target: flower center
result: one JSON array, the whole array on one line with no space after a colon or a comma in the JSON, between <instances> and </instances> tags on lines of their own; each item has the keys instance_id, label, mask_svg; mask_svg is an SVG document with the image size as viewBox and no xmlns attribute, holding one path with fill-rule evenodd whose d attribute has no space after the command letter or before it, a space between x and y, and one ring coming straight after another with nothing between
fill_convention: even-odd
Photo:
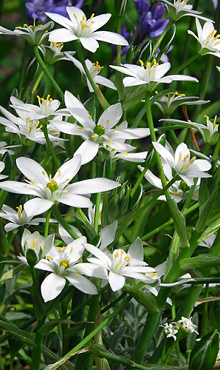
<instances>
[{"instance_id":1,"label":"flower center","mask_svg":"<svg viewBox=\"0 0 220 370\"><path fill-rule=\"evenodd\" d=\"M48 184L47 182L47 186L45 190L50 189L53 194L56 190L60 189L59 188L56 181L51 178L51 180Z\"/></svg>"},{"instance_id":2,"label":"flower center","mask_svg":"<svg viewBox=\"0 0 220 370\"><path fill-rule=\"evenodd\" d=\"M128 263L131 259L124 250L120 249L118 249L114 251L113 256L113 265L112 267L113 271L120 274L124 268Z\"/></svg>"},{"instance_id":3,"label":"flower center","mask_svg":"<svg viewBox=\"0 0 220 370\"><path fill-rule=\"evenodd\" d=\"M144 66L144 62L141 60L139 60L140 63L142 67L146 68L145 69L148 73L150 75L152 71L152 68L156 68L158 66L158 62L157 64L156 59L153 59L153 63L147 62L146 63Z\"/></svg>"},{"instance_id":4,"label":"flower center","mask_svg":"<svg viewBox=\"0 0 220 370\"><path fill-rule=\"evenodd\" d=\"M94 129L94 133L98 135L99 136L101 136L105 134L105 130L103 126L101 125L97 125Z\"/></svg>"},{"instance_id":5,"label":"flower center","mask_svg":"<svg viewBox=\"0 0 220 370\"><path fill-rule=\"evenodd\" d=\"M63 47L63 43L50 42L50 45L51 49L52 49L56 52L61 52L61 51Z\"/></svg>"},{"instance_id":6,"label":"flower center","mask_svg":"<svg viewBox=\"0 0 220 370\"><path fill-rule=\"evenodd\" d=\"M95 64L94 62L93 65L90 70L90 72L91 74L96 73L98 74L104 67L99 65L99 63L97 60Z\"/></svg>"},{"instance_id":7,"label":"flower center","mask_svg":"<svg viewBox=\"0 0 220 370\"><path fill-rule=\"evenodd\" d=\"M62 266L66 269L69 268L69 261L68 260L64 260L60 262L60 266Z\"/></svg>"}]
</instances>

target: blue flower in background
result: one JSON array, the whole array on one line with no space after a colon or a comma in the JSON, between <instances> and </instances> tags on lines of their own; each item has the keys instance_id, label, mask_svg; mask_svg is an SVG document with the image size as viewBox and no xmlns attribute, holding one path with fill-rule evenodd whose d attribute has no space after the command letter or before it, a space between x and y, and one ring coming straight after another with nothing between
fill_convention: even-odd
<instances>
[{"instance_id":1,"label":"blue flower in background","mask_svg":"<svg viewBox=\"0 0 220 370\"><path fill-rule=\"evenodd\" d=\"M71 6L73 5L80 8L82 5L84 0L75 1L67 0L27 0L25 5L26 7L27 13L27 17L30 19L40 19L43 23L47 18L45 12L50 12L59 14L63 16L68 16L66 9L67 6Z\"/></svg>"},{"instance_id":2,"label":"blue flower in background","mask_svg":"<svg viewBox=\"0 0 220 370\"><path fill-rule=\"evenodd\" d=\"M149 38L155 38L160 36L163 32L169 22L169 19L162 18L166 12L166 8L165 4L158 2L151 2L149 3L145 0L134 0L134 2L138 15L137 21L138 25L136 29L134 34L133 41L134 45L138 45L146 39Z\"/></svg>"}]
</instances>

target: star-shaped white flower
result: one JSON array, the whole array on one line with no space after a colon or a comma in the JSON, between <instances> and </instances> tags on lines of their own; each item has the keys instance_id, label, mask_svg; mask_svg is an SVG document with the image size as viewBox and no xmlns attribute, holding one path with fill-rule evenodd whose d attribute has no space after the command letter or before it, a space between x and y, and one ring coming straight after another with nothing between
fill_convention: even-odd
<instances>
[{"instance_id":1,"label":"star-shaped white flower","mask_svg":"<svg viewBox=\"0 0 220 370\"><path fill-rule=\"evenodd\" d=\"M24 256L20 255L18 257L20 261L26 264L30 264L27 262L29 261L29 257L31 257L31 261L36 263L46 255L53 246L54 240L54 235L50 235L46 238L40 235L38 231L31 233L29 230L25 229L22 235L21 243L22 251ZM30 251L32 252L32 257L30 252Z\"/></svg>"},{"instance_id":2,"label":"star-shaped white flower","mask_svg":"<svg viewBox=\"0 0 220 370\"><path fill-rule=\"evenodd\" d=\"M136 239L136 240L130 247L127 253L122 249L115 249L113 253L106 253L102 251L98 248L92 245L88 244L84 247L97 258L91 257L87 259L90 264L84 264L82 268L88 275L103 279L103 272L105 275L104 282L108 281L113 291L116 291L124 287L125 281L127 276L128 277L140 280L147 284L151 284L156 281L150 277L157 274L155 269L148 266L146 262L143 261L143 247L140 239Z\"/></svg>"},{"instance_id":3,"label":"star-shaped white flower","mask_svg":"<svg viewBox=\"0 0 220 370\"><path fill-rule=\"evenodd\" d=\"M44 41L46 37L48 37L49 33L48 31L53 28L54 24L55 23L51 22L51 21L43 25L34 26L25 24L21 28L20 26L16 27L14 31L12 31L0 26L0 34L11 35L16 36L20 36L26 40L31 46L40 45Z\"/></svg>"},{"instance_id":4,"label":"star-shaped white flower","mask_svg":"<svg viewBox=\"0 0 220 370\"><path fill-rule=\"evenodd\" d=\"M48 175L43 167L38 163L32 159L24 157L20 157L16 161L17 166L19 169L28 180L27 182L8 181L2 182L0 186L1 189L14 193L32 195L36 197L26 202L30 211L28 216L33 216L44 212L51 208L56 201L73 207L78 207L87 208L92 206L92 202L89 200L88 195L113 189L121 185L114 181L104 178L99 178L80 181L69 185L69 184L78 172L81 166L81 155L77 155L63 164L57 171L54 176Z\"/></svg>"},{"instance_id":5,"label":"star-shaped white flower","mask_svg":"<svg viewBox=\"0 0 220 370\"><path fill-rule=\"evenodd\" d=\"M154 147L160 155L163 163L164 172L169 181L177 174L184 180L188 186L192 186L194 184L193 179L196 178L207 178L212 176L205 171L211 170L211 165L209 161L204 159L196 159L196 157L190 158L190 152L186 144L183 143L179 144L175 152L175 154L170 146L168 150L164 146L157 142L153 142Z\"/></svg>"},{"instance_id":6,"label":"star-shaped white flower","mask_svg":"<svg viewBox=\"0 0 220 370\"><path fill-rule=\"evenodd\" d=\"M53 117L59 115L57 116L63 115L68 116L70 115L66 109L58 109L60 105L60 101L55 99L52 99L49 94L46 99L42 98L41 99L38 95L37 97L39 105L37 107L37 105L25 103L15 97L12 96L10 99L11 103L10 106L15 110L18 115L23 117L26 113L26 117L27 117L31 120L39 120L46 117L51 119Z\"/></svg>"},{"instance_id":7,"label":"star-shaped white flower","mask_svg":"<svg viewBox=\"0 0 220 370\"><path fill-rule=\"evenodd\" d=\"M199 82L196 78L190 76L182 75L174 75L164 76L168 71L171 67L171 63L167 62L159 65L154 58L153 63L147 62L145 65L141 59L140 62L140 66L135 65L131 64L125 64L121 66L111 66L112 68L129 76L123 79L123 83L125 87L144 85L147 90L151 91L160 83L170 83L173 81L190 81Z\"/></svg>"},{"instance_id":8,"label":"star-shaped white flower","mask_svg":"<svg viewBox=\"0 0 220 370\"><path fill-rule=\"evenodd\" d=\"M49 41L56 42L66 42L75 40L79 40L84 48L92 52L95 52L99 46L98 41L104 41L112 44L125 46L129 44L126 39L122 36L118 34L112 32L106 31L96 31L100 28L107 23L111 16L111 14L105 14L97 16L92 15L88 20L85 14L81 9L74 7L67 7L66 9L70 19L61 15L53 13L46 13L47 16L57 23L64 27L55 30L51 32L49 37Z\"/></svg>"},{"instance_id":9,"label":"star-shaped white flower","mask_svg":"<svg viewBox=\"0 0 220 370\"><path fill-rule=\"evenodd\" d=\"M206 124L197 123L189 120L190 121L185 121L174 119L162 119L161 121L172 123L184 127L190 127L195 130L199 132L202 136L205 143L212 145L216 144L218 140L220 135L219 132L219 126L216 122L217 118L217 116L211 121L207 115L205 115L206 120Z\"/></svg>"},{"instance_id":10,"label":"star-shaped white flower","mask_svg":"<svg viewBox=\"0 0 220 370\"><path fill-rule=\"evenodd\" d=\"M187 4L189 0L173 0L173 4L167 0L161 0L162 2L166 4L168 11L168 17L170 20L175 22L181 18L185 16L190 16L197 17L204 20L208 20L207 18L200 15L202 13L191 9L194 7L191 5Z\"/></svg>"},{"instance_id":11,"label":"star-shaped white flower","mask_svg":"<svg viewBox=\"0 0 220 370\"><path fill-rule=\"evenodd\" d=\"M67 108L71 114L78 122L73 124L72 123L64 122L59 123L55 126L61 131L73 135L79 135L85 140L75 153L83 155L83 163L86 163L92 160L96 155L100 147L104 147L108 150L114 150L118 152L126 153L136 148L129 144L125 143L125 139L139 139L147 136L151 133L148 128L128 128L128 123L125 121L117 126L118 123L122 116L122 108L120 102L109 107L103 112L96 125L92 118L92 117L80 101L73 95L67 91L65 93L65 103Z\"/></svg>"},{"instance_id":12,"label":"star-shaped white flower","mask_svg":"<svg viewBox=\"0 0 220 370\"><path fill-rule=\"evenodd\" d=\"M100 72L103 68L105 68L100 66L98 61L97 61L94 63L93 63L88 59L86 59L85 62L88 69L94 81L98 86L99 84L105 86L114 90L117 90L116 87L112 81L104 77L99 75ZM67 57L67 59L73 62L75 66L79 69L82 74L85 75L87 82L88 87L91 93L92 92L94 91L87 77L86 76L86 74L81 62L80 62L75 58L72 56L68 54Z\"/></svg>"},{"instance_id":13,"label":"star-shaped white flower","mask_svg":"<svg viewBox=\"0 0 220 370\"><path fill-rule=\"evenodd\" d=\"M87 294L97 294L97 290L94 284L88 280L88 279L81 275L79 267L84 264L79 262L81 259L84 248L85 236L74 241L63 248L52 247L47 255L47 259L43 259L38 262L35 266L35 268L51 272L44 280L41 286L41 290L42 296L45 302L49 301L56 298L60 294L63 289L65 285L67 280L74 286L81 291Z\"/></svg>"},{"instance_id":14,"label":"star-shaped white flower","mask_svg":"<svg viewBox=\"0 0 220 370\"><path fill-rule=\"evenodd\" d=\"M199 98L195 96L187 96L184 94L178 94L176 91L174 94L170 94L162 96L160 99L155 102L155 105L157 105L163 114L171 116L176 109L180 106L183 105L202 105L207 103L210 101L200 100L199 99Z\"/></svg>"},{"instance_id":15,"label":"star-shaped white flower","mask_svg":"<svg viewBox=\"0 0 220 370\"><path fill-rule=\"evenodd\" d=\"M173 200L178 204L181 200L185 200L187 198L190 188L186 185L185 181L177 180L169 187L169 191ZM144 176L147 181L152 185L157 188L162 190L163 188L161 179L156 176L149 170L148 169ZM192 199L194 200L198 200L199 189L200 183L199 179L195 188L194 195L193 193ZM157 198L159 200L166 201L166 199L165 195L162 195ZM144 168L140 166L137 167L143 172Z\"/></svg>"},{"instance_id":16,"label":"star-shaped white flower","mask_svg":"<svg viewBox=\"0 0 220 370\"><path fill-rule=\"evenodd\" d=\"M4 226L5 231L8 232L13 230L21 226L26 225L39 225L40 222L45 222L46 218L37 218L33 219L33 216L29 216L28 214L29 208L26 202L23 206L21 205L18 206L16 211L12 208L6 205L2 205L2 211L5 213L0 213L0 217L9 221L9 223Z\"/></svg>"},{"instance_id":17,"label":"star-shaped white flower","mask_svg":"<svg viewBox=\"0 0 220 370\"><path fill-rule=\"evenodd\" d=\"M190 30L188 30L188 33L195 37L200 44L200 50L199 52L201 55L210 54L220 57L220 36L214 28L212 21L208 21L204 24L203 29L198 18L196 18L196 24L198 36L194 35L196 34Z\"/></svg>"}]
</instances>

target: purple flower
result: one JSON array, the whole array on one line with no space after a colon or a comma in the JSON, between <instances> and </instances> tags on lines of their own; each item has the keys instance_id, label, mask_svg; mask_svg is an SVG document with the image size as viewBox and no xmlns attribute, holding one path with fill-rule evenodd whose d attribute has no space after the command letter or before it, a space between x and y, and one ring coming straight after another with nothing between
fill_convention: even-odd
<instances>
[{"instance_id":1,"label":"purple flower","mask_svg":"<svg viewBox=\"0 0 220 370\"><path fill-rule=\"evenodd\" d=\"M166 10L165 4L159 2L153 2L147 3L146 0L134 0L135 5L138 15L137 21L138 25L135 31L133 39L133 45L137 45L144 41L147 38L154 38L158 37L162 34L168 23L170 19L164 19L163 17Z\"/></svg>"},{"instance_id":2,"label":"purple flower","mask_svg":"<svg viewBox=\"0 0 220 370\"><path fill-rule=\"evenodd\" d=\"M56 13L61 15L64 16L68 16L66 9L67 6L72 6L75 2L74 6L79 7L83 6L82 5L84 0L75 1L67 0L27 0L25 6L26 6L27 16L30 19L39 19L43 22L45 21L47 17L45 13L46 12Z\"/></svg>"}]
</instances>

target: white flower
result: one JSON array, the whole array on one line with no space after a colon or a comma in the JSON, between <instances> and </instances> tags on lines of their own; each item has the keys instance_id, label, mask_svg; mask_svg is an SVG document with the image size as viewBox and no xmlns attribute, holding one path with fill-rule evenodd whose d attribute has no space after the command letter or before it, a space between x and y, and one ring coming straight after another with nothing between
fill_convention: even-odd
<instances>
[{"instance_id":1,"label":"white flower","mask_svg":"<svg viewBox=\"0 0 220 370\"><path fill-rule=\"evenodd\" d=\"M198 36L197 36L190 30L188 30L188 33L195 37L200 44L201 46L199 53L202 55L208 54L212 54L218 57L220 57L220 38L219 40L220 35L218 34L216 35L217 31L214 28L213 24L210 20L204 24L203 29L198 19L196 17L196 24Z\"/></svg>"},{"instance_id":2,"label":"white flower","mask_svg":"<svg viewBox=\"0 0 220 370\"><path fill-rule=\"evenodd\" d=\"M25 203L22 209L22 205L21 205L17 207L17 212L12 208L6 205L2 205L2 211L5 213L0 213L0 218L6 219L6 220L10 221L9 223L4 226L5 231L8 232L17 228L24 225L39 225L40 222L45 222L46 218L41 218L31 219L34 217L28 215L29 209L28 205Z\"/></svg>"},{"instance_id":3,"label":"white flower","mask_svg":"<svg viewBox=\"0 0 220 370\"><path fill-rule=\"evenodd\" d=\"M170 337L174 339L175 342L177 338L176 335L178 333L178 329L176 327L176 323L165 323L163 327L164 328L163 330L166 337L168 338Z\"/></svg>"},{"instance_id":4,"label":"white flower","mask_svg":"<svg viewBox=\"0 0 220 370\"><path fill-rule=\"evenodd\" d=\"M104 77L99 75L100 72L103 68L105 68L100 66L98 61L95 62L97 63L92 63L88 58L87 60L86 58L85 63L94 81L98 86L99 84L105 86L114 90L117 90L116 87L112 81ZM75 58L70 55L69 54L67 59L73 62L74 64L86 78L88 87L90 92L94 92L93 88L90 83L87 77L84 69L81 63Z\"/></svg>"},{"instance_id":5,"label":"white flower","mask_svg":"<svg viewBox=\"0 0 220 370\"><path fill-rule=\"evenodd\" d=\"M37 95L39 106L32 104L25 103L15 97L12 96L10 99L11 103L10 105L16 112L19 116L24 117L25 114L29 119L30 120L39 120L43 118L48 117L52 118L52 116L62 115L69 116L68 110L64 109L58 109L60 105L60 101L55 99L50 98L49 94L46 99L38 97Z\"/></svg>"},{"instance_id":6,"label":"white flower","mask_svg":"<svg viewBox=\"0 0 220 370\"><path fill-rule=\"evenodd\" d=\"M61 60L70 60L69 57L75 54L75 51L62 52L63 44L61 43L52 42L51 41L50 46L44 45L40 45L39 48L43 55L45 64L47 65L51 65Z\"/></svg>"},{"instance_id":7,"label":"white flower","mask_svg":"<svg viewBox=\"0 0 220 370\"><path fill-rule=\"evenodd\" d=\"M4 108L0 106L0 109L7 119L3 117L0 117L0 124L4 125L6 127L6 131L9 132L24 136L28 139L32 141L36 142L40 144L44 144L46 143L43 132L42 133L40 121L36 120L30 120L26 112L20 110L19 113L20 113L19 117L14 116L14 115L9 112Z\"/></svg>"},{"instance_id":8,"label":"white flower","mask_svg":"<svg viewBox=\"0 0 220 370\"><path fill-rule=\"evenodd\" d=\"M43 25L33 26L32 25L28 26L27 24L24 24L23 27L18 27L13 31L12 31L0 26L0 34L11 35L16 36L20 36L26 40L29 44L33 46L36 45L40 45L45 39L49 34L49 30L53 28L54 24L55 23L51 22L51 21Z\"/></svg>"},{"instance_id":9,"label":"white flower","mask_svg":"<svg viewBox=\"0 0 220 370\"><path fill-rule=\"evenodd\" d=\"M178 20L182 17L186 16L190 16L197 17L204 20L208 20L208 19L202 16L199 15L202 13L194 10L192 10L193 6L187 4L188 0L173 0L173 4L171 3L167 0L161 0L166 4L168 11L168 18L172 21L176 22Z\"/></svg>"},{"instance_id":10,"label":"white flower","mask_svg":"<svg viewBox=\"0 0 220 370\"><path fill-rule=\"evenodd\" d=\"M181 200L185 200L187 197L190 189L184 181L178 180L177 180L169 187L169 191L173 200L178 204ZM148 169L144 176L147 181L152 185L157 188L162 190L163 188L161 179L156 176L149 170ZM200 179L199 179L196 185L194 193L192 197L193 200L198 200L198 196L200 183ZM165 195L161 195L156 199L166 201L166 199ZM137 167L143 172L144 168L140 166Z\"/></svg>"},{"instance_id":11,"label":"white flower","mask_svg":"<svg viewBox=\"0 0 220 370\"><path fill-rule=\"evenodd\" d=\"M0 162L0 173L4 170L5 166L5 163L1 161ZM9 176L0 174L0 180L2 180L8 177Z\"/></svg>"},{"instance_id":12,"label":"white flower","mask_svg":"<svg viewBox=\"0 0 220 370\"><path fill-rule=\"evenodd\" d=\"M103 279L103 273L104 275L104 282L108 281L113 291L116 291L124 287L126 277L128 277L140 280L147 284L151 284L155 282L155 280L151 278L156 272L154 268L148 267L146 262L143 261L143 247L139 238L137 242L136 240L130 247L127 254L123 249L115 249L113 253L105 253L98 248L92 245L88 244L84 247L97 258L91 257L86 260L91 263L82 265L83 270L87 275L92 276Z\"/></svg>"},{"instance_id":13,"label":"white flower","mask_svg":"<svg viewBox=\"0 0 220 370\"><path fill-rule=\"evenodd\" d=\"M154 58L153 63L147 62L145 66L142 60L140 60L141 66L130 64L125 64L121 66L110 66L114 69L125 74L131 76L123 78L123 83L125 87L142 85L146 85L145 88L151 91L160 83L170 83L173 81L190 81L199 82L196 78L190 76L180 75L176 75L164 76L168 71L171 67L171 63L167 62L159 65Z\"/></svg>"},{"instance_id":14,"label":"white flower","mask_svg":"<svg viewBox=\"0 0 220 370\"><path fill-rule=\"evenodd\" d=\"M81 291L87 294L97 294L97 290L94 284L88 280L88 279L81 275L79 268L84 263L78 263L81 259L84 248L85 237L83 237L74 241L63 248L59 247L53 247L47 255L47 259L43 259L36 264L35 268L51 272L44 280L41 286L41 290L42 296L45 302L49 301L56 298L60 294L63 289L65 285L67 280L74 286Z\"/></svg>"},{"instance_id":15,"label":"white flower","mask_svg":"<svg viewBox=\"0 0 220 370\"><path fill-rule=\"evenodd\" d=\"M200 100L199 101L198 97L192 96L185 96L185 94L178 94L176 91L173 95L170 94L162 96L160 99L155 102L155 103L159 108L164 115L172 115L175 110L176 110L178 106L185 105L200 105L208 103L210 101Z\"/></svg>"},{"instance_id":16,"label":"white flower","mask_svg":"<svg viewBox=\"0 0 220 370\"><path fill-rule=\"evenodd\" d=\"M162 121L179 125L183 127L190 127L194 129L199 131L202 136L205 143L210 143L208 144L212 145L216 144L219 138L219 129L218 131L219 126L216 122L217 118L217 115L212 122L207 115L205 115L206 121L206 125L190 121L185 121L174 119L161 119L161 121Z\"/></svg>"},{"instance_id":17,"label":"white flower","mask_svg":"<svg viewBox=\"0 0 220 370\"><path fill-rule=\"evenodd\" d=\"M49 41L56 42L66 42L75 40L79 40L84 48L92 52L95 52L99 46L98 41L104 41L112 44L125 46L129 44L122 35L107 31L96 31L101 27L108 22L112 14L105 14L97 16L92 15L91 18L87 19L84 13L81 9L74 7L67 7L66 9L70 19L61 15L53 13L46 13L46 15L57 23L64 27L55 30L51 32L49 37Z\"/></svg>"},{"instance_id":18,"label":"white flower","mask_svg":"<svg viewBox=\"0 0 220 370\"><path fill-rule=\"evenodd\" d=\"M132 145L125 143L125 139L139 139L147 136L151 133L148 128L128 128L128 123L125 121L117 126L118 123L122 116L122 108L120 102L109 107L103 112L96 125L92 118L92 117L80 101L73 95L67 91L65 93L65 103L67 108L72 115L78 122L73 124L66 122L62 122L55 126L61 131L73 135L79 135L85 140L75 153L83 155L83 164L92 160L96 155L100 147L104 147L108 150L114 150L118 152L126 153L134 149Z\"/></svg>"},{"instance_id":19,"label":"white flower","mask_svg":"<svg viewBox=\"0 0 220 370\"><path fill-rule=\"evenodd\" d=\"M180 328L184 330L187 334L195 332L195 333L199 334L196 329L197 329L197 326L192 323L192 318L181 317L181 319L177 321L176 326L179 330Z\"/></svg>"},{"instance_id":20,"label":"white flower","mask_svg":"<svg viewBox=\"0 0 220 370\"><path fill-rule=\"evenodd\" d=\"M29 230L25 229L22 236L21 243L22 251L24 255L25 256L18 256L19 260L27 265L29 261L29 257L31 257L32 262L36 262L33 264L35 264L47 254L52 247L54 242L54 235L50 235L46 238L40 235L39 232L35 231L35 232L31 234ZM34 255L30 256L30 250L33 251Z\"/></svg>"},{"instance_id":21,"label":"white flower","mask_svg":"<svg viewBox=\"0 0 220 370\"><path fill-rule=\"evenodd\" d=\"M175 154L170 146L169 150L163 146L159 143L153 142L154 147L160 155L164 164L164 172L169 181L173 178L172 170L174 170L174 176L177 174L185 181L188 186L192 186L194 184L193 179L196 178L207 178L212 176L204 171L210 170L211 166L210 162L206 160L200 159L196 159L196 157L190 158L190 152L186 144L183 143L179 144L175 152Z\"/></svg>"},{"instance_id":22,"label":"white flower","mask_svg":"<svg viewBox=\"0 0 220 370\"><path fill-rule=\"evenodd\" d=\"M93 203L88 199L88 195L92 193L96 193L113 189L121 185L114 181L103 178L99 178L80 181L69 185L70 182L78 172L81 166L81 155L77 155L63 164L57 171L53 177L49 176L41 165L32 159L23 157L18 158L16 161L17 166L28 180L24 183L15 181L6 181L0 184L0 188L13 193L33 195L37 197L30 200L26 203L31 211L29 214L31 216L39 214L44 212L51 208L56 201L74 207L89 208Z\"/></svg>"}]
</instances>

